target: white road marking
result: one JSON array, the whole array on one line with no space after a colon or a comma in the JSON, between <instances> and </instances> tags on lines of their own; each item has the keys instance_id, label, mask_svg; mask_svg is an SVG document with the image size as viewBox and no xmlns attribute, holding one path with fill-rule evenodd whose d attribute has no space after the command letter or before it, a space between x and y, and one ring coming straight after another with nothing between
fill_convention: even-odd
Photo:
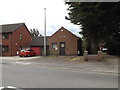
<instances>
[{"instance_id":1,"label":"white road marking","mask_svg":"<svg viewBox=\"0 0 120 90\"><path fill-rule=\"evenodd\" d=\"M16 90L24 90L17 87L9 86L5 86L7 87L0 87L0 90L4 89L4 88Z\"/></svg>"},{"instance_id":2,"label":"white road marking","mask_svg":"<svg viewBox=\"0 0 120 90\"><path fill-rule=\"evenodd\" d=\"M4 89L4 87L0 87L0 90Z\"/></svg>"},{"instance_id":3,"label":"white road marking","mask_svg":"<svg viewBox=\"0 0 120 90\"><path fill-rule=\"evenodd\" d=\"M18 87L8 86L7 87L7 88L16 89Z\"/></svg>"}]
</instances>

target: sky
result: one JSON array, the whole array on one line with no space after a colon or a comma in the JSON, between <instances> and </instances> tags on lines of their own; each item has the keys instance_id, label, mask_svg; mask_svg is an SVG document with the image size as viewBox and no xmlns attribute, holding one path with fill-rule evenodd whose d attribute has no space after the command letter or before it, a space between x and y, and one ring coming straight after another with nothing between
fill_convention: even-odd
<instances>
[{"instance_id":1,"label":"sky","mask_svg":"<svg viewBox=\"0 0 120 90\"><path fill-rule=\"evenodd\" d=\"M64 0L0 0L1 5L0 6L0 12L1 10L0 19L0 25L6 24L19 23L25 23L29 30L33 28L37 28L42 35L44 35L44 8L46 8L46 32L47 36L49 36L56 32L59 28L63 26L64 27L70 31L74 34L78 36L81 36L79 35L80 27L77 25L71 24L69 20L65 20L65 16L68 16L67 5L65 5Z\"/></svg>"}]
</instances>

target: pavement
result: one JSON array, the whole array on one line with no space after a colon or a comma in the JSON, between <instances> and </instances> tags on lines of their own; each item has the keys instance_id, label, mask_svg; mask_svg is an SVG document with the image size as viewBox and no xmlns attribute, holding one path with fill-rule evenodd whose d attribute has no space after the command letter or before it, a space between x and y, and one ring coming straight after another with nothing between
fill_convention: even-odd
<instances>
[{"instance_id":1,"label":"pavement","mask_svg":"<svg viewBox=\"0 0 120 90\"><path fill-rule=\"evenodd\" d=\"M38 67L45 68L50 68L61 69L65 69L80 70L88 72L93 72L108 73L114 73L118 74L118 57L114 56L107 55L103 57L104 58L98 61L96 60L92 60L84 61L84 58L81 56L50 56L44 57L40 56L30 57L21 57L17 56L11 57L1 57L2 61L3 64L8 63L8 62L12 64L27 65Z\"/></svg>"}]
</instances>

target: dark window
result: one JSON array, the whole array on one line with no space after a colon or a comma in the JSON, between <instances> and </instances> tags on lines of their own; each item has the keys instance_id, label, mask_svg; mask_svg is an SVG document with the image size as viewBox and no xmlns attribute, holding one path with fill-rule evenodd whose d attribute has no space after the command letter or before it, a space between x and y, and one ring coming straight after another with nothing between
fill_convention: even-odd
<instances>
[{"instance_id":1,"label":"dark window","mask_svg":"<svg viewBox=\"0 0 120 90\"><path fill-rule=\"evenodd\" d=\"M52 42L52 48L55 49L57 48L57 43L56 42Z\"/></svg>"},{"instance_id":2,"label":"dark window","mask_svg":"<svg viewBox=\"0 0 120 90\"><path fill-rule=\"evenodd\" d=\"M34 51L30 49L29 49L28 51Z\"/></svg>"},{"instance_id":3,"label":"dark window","mask_svg":"<svg viewBox=\"0 0 120 90\"><path fill-rule=\"evenodd\" d=\"M9 34L2 34L2 39L9 39Z\"/></svg>"},{"instance_id":4,"label":"dark window","mask_svg":"<svg viewBox=\"0 0 120 90\"><path fill-rule=\"evenodd\" d=\"M2 51L4 52L8 52L9 50L9 46L2 46Z\"/></svg>"}]
</instances>

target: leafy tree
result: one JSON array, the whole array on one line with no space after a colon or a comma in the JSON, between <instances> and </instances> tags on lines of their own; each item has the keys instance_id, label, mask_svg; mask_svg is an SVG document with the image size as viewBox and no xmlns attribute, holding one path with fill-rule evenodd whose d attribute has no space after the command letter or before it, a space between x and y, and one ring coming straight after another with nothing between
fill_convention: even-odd
<instances>
[{"instance_id":1,"label":"leafy tree","mask_svg":"<svg viewBox=\"0 0 120 90\"><path fill-rule=\"evenodd\" d=\"M30 29L30 32L33 39L34 39L39 36L41 36L43 35L39 33L38 29Z\"/></svg>"},{"instance_id":2,"label":"leafy tree","mask_svg":"<svg viewBox=\"0 0 120 90\"><path fill-rule=\"evenodd\" d=\"M113 33L110 37L106 44L106 47L108 47L108 54L116 55L120 55L120 29L118 33Z\"/></svg>"},{"instance_id":3,"label":"leafy tree","mask_svg":"<svg viewBox=\"0 0 120 90\"><path fill-rule=\"evenodd\" d=\"M101 2L67 2L69 13L68 14L69 16L65 19L72 21L70 22L78 25L80 25L80 26L82 30L83 31L79 33L82 34L86 40L88 44L88 51L91 53L96 53L98 49L99 45L99 44L104 42L107 43L113 35L113 33L117 33L118 34L119 32L119 28L120 30L119 25L120 21L119 10L119 3L113 3L113 2L111 3L107 2L109 3ZM116 36L118 37L120 36Z\"/></svg>"}]
</instances>

